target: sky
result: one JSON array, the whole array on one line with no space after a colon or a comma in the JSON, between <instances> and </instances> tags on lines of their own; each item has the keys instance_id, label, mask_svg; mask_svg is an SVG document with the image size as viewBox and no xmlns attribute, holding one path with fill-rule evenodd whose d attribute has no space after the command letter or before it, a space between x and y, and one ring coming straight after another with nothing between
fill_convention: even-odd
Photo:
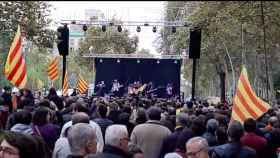
<instances>
[{"instance_id":1,"label":"sky","mask_svg":"<svg viewBox=\"0 0 280 158\"><path fill-rule=\"evenodd\" d=\"M61 20L73 20L71 19L84 20L85 18L85 9L97 9L102 11L105 15L105 19L110 19L114 15L119 19L123 21L152 21L150 22L158 21L162 21L164 13L164 1L99 1L101 2L95 1L55 1L48 3L52 4L54 9L51 16L57 23ZM130 30L131 35L138 35L139 39L139 43L138 50L143 49L141 48L149 49L152 54L156 54L156 50L154 40L159 36L158 32L153 34L152 27L141 27L141 33L136 32L136 26L130 26L126 28ZM159 27L157 30L161 29Z\"/></svg>"}]
</instances>

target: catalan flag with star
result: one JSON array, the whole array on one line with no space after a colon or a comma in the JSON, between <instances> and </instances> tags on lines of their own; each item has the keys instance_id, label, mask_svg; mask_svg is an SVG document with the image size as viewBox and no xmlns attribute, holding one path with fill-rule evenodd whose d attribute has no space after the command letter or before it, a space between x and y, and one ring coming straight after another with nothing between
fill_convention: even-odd
<instances>
[{"instance_id":1,"label":"catalan flag with star","mask_svg":"<svg viewBox=\"0 0 280 158\"><path fill-rule=\"evenodd\" d=\"M78 78L77 85L77 89L79 94L83 94L86 93L87 89L88 91L88 86L87 82L83 79L81 75L79 73Z\"/></svg>"},{"instance_id":2,"label":"catalan flag with star","mask_svg":"<svg viewBox=\"0 0 280 158\"><path fill-rule=\"evenodd\" d=\"M5 75L7 79L8 80L16 87L20 89L25 88L27 84L27 69L24 57L22 51L22 43L21 30L19 25L15 36L10 48L5 65L4 72Z\"/></svg>"},{"instance_id":3,"label":"catalan flag with star","mask_svg":"<svg viewBox=\"0 0 280 158\"><path fill-rule=\"evenodd\" d=\"M250 84L248 77L247 71L245 67L244 65L239 79L235 96L234 96L231 120L235 120L244 123L244 121L248 118L252 118L255 120L262 116L265 113L270 109L270 105L258 97L254 92Z\"/></svg>"}]
</instances>

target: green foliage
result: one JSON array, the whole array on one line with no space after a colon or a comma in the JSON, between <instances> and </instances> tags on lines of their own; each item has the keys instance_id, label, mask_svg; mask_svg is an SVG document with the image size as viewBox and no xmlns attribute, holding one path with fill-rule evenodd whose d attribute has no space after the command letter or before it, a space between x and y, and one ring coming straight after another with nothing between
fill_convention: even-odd
<instances>
[{"instance_id":1,"label":"green foliage","mask_svg":"<svg viewBox=\"0 0 280 158\"><path fill-rule=\"evenodd\" d=\"M92 27L88 29L85 39L81 41L80 45L82 54L83 53L89 53L89 48L92 47L92 52L101 54L104 53L112 53L121 54L125 53L126 54L135 53L139 41L137 36L129 37L129 33L127 29L123 29L123 31L122 32L118 32L116 28L117 27L107 27L107 28L106 32L102 32L101 28L99 27Z\"/></svg>"},{"instance_id":2,"label":"green foliage","mask_svg":"<svg viewBox=\"0 0 280 158\"><path fill-rule=\"evenodd\" d=\"M261 1L218 1L190 2L180 2L185 11L183 16L178 8L178 2L167 2L166 9L165 20L179 20L193 23L192 26L197 26L202 28L202 45L199 72L201 83L199 86L203 86L204 89L209 89L210 85L206 81L215 81L215 85L219 85L219 80L216 75L225 72L230 73L234 72L237 80L240 72L240 67L244 62L248 70L251 82L254 86L259 84L257 83L265 83L265 66L259 66L264 64L264 51L263 46L264 42L263 37L263 25L266 29L266 44L268 56L269 71L270 80L274 82L274 85L278 85L279 79L277 76L279 61L279 54L280 14L280 2L263 1L265 25L262 24L261 13ZM165 27L162 31L161 38L159 45L160 50L169 55L171 46L176 50L187 48L189 46L182 44L187 43L189 29L184 32L179 32L175 34L171 34ZM232 59L234 70L229 69L230 64L226 52L228 52ZM191 70L189 66L185 66L187 74L188 76ZM242 25L243 43L242 45L241 30L241 23ZM244 53L244 57L242 59L242 52ZM228 80L232 75L228 75ZM181 45L177 45L180 41ZM272 90L274 86L270 86Z\"/></svg>"},{"instance_id":3,"label":"green foliage","mask_svg":"<svg viewBox=\"0 0 280 158\"><path fill-rule=\"evenodd\" d=\"M0 65L1 69L0 78L0 85L5 85L10 84L3 75L2 73L9 50L17 29L17 25L21 26L22 35L25 37L24 42L31 42L27 51L23 49L24 54L27 67L28 82L28 86L35 89L42 84L37 81L41 80L45 86L47 83L47 76L46 72L47 64L47 57L50 50L47 48L52 48L54 39L55 32L48 29L48 27L51 21L49 17L50 13L50 6L48 2L40 1L2 1L0 4L0 42L0 58L1 62ZM26 44L22 47L25 48Z\"/></svg>"}]
</instances>

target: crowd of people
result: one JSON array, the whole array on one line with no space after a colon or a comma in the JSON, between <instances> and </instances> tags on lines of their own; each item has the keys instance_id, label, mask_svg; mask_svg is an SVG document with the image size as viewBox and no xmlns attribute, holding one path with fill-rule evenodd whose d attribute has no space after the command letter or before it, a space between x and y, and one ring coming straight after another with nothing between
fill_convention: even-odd
<instances>
[{"instance_id":1,"label":"crowd of people","mask_svg":"<svg viewBox=\"0 0 280 158\"><path fill-rule=\"evenodd\" d=\"M111 98L92 96L58 96L55 89L51 88L46 96L36 95L30 89L23 89L12 95L10 87L5 87L0 99L0 158L105 158L277 158L280 147L280 112L278 107L274 106L258 120L248 119L243 123L231 120L231 106L222 104L212 105L203 100L199 101L185 102L174 99L150 98L131 96Z\"/></svg>"}]
</instances>

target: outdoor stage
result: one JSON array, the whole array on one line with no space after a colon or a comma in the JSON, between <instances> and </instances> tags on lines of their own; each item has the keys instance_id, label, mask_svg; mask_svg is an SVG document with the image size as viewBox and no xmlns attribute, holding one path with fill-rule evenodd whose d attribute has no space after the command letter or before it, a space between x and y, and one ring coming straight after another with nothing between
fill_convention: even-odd
<instances>
[{"instance_id":1,"label":"outdoor stage","mask_svg":"<svg viewBox=\"0 0 280 158\"><path fill-rule=\"evenodd\" d=\"M160 57L156 57L144 55L139 55L117 54L101 54L103 55L95 54L96 55L90 54L83 57L89 57L94 58L95 67L96 71L95 85L101 81L104 81L106 86L105 89L106 93L109 93L112 87L112 80L116 79L125 87L121 89L123 94L127 94L127 87L136 81L139 81L143 84L150 82L152 82L155 88L161 88L156 92L159 97L164 97L165 92L167 84L169 83L173 84L173 91L175 95L180 95L180 75L181 67L183 56L177 55L165 55Z\"/></svg>"}]
</instances>

